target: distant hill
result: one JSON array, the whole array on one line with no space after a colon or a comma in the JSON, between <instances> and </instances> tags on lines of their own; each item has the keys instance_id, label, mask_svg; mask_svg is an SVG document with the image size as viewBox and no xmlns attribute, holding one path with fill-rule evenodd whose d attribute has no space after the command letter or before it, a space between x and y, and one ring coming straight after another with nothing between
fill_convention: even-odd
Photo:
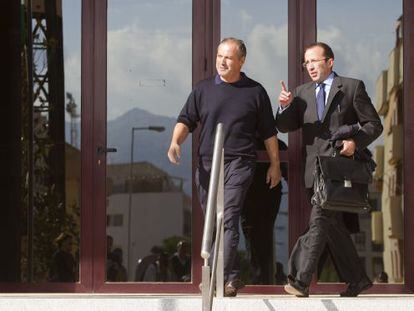
<instances>
[{"instance_id":1,"label":"distant hill","mask_svg":"<svg viewBox=\"0 0 414 311\"><path fill-rule=\"evenodd\" d=\"M138 108L134 108L123 115L115 119L108 122L107 133L107 146L117 148L117 152L108 154L108 163L130 163L131 131L132 127L160 126L165 126L165 132L158 132L146 130L137 130L134 134L134 162L147 161L167 172L171 176L182 178L184 179L184 189L187 194L191 194L191 141L190 136L182 147L181 164L178 166L172 165L167 158L167 152L170 142L173 128L177 119L153 114Z\"/></svg>"},{"instance_id":2,"label":"distant hill","mask_svg":"<svg viewBox=\"0 0 414 311\"><path fill-rule=\"evenodd\" d=\"M146 130L136 130L134 136L134 162L139 162L146 161L151 163L166 172L171 176L184 179L184 189L187 194L191 195L191 136L182 146L181 164L177 166L170 163L167 157L167 153L170 142L173 129L176 123L176 118L167 117L153 114L138 108L134 108L117 118L108 122L107 131L107 147L112 147L117 148L117 153L108 153L107 159L109 164L130 163L131 127L164 126L165 132L158 132ZM66 141L70 143L70 123L66 121L65 128ZM77 128L79 134L80 132L80 124L77 122ZM76 147L79 148L79 140Z\"/></svg>"}]
</instances>

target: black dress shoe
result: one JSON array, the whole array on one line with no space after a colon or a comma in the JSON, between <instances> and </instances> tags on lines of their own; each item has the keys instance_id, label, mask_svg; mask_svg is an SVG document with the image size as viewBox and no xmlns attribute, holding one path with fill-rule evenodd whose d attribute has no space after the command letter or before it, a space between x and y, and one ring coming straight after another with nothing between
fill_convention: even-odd
<instances>
[{"instance_id":1,"label":"black dress shoe","mask_svg":"<svg viewBox=\"0 0 414 311\"><path fill-rule=\"evenodd\" d=\"M340 296L343 297L356 297L363 291L369 289L373 285L371 281L367 278L365 277L358 282L356 283L350 283L347 288L346 291L340 293Z\"/></svg>"},{"instance_id":2,"label":"black dress shoe","mask_svg":"<svg viewBox=\"0 0 414 311\"><path fill-rule=\"evenodd\" d=\"M224 289L224 296L227 297L235 297L237 294L238 290L243 289L241 288L245 287L244 283L239 279L235 279L226 283Z\"/></svg>"},{"instance_id":3,"label":"black dress shoe","mask_svg":"<svg viewBox=\"0 0 414 311\"><path fill-rule=\"evenodd\" d=\"M300 282L299 281L292 278L293 277L288 277L288 285L287 283L284 287L284 290L288 293L297 297L308 297L309 295L309 287L304 285Z\"/></svg>"}]
</instances>

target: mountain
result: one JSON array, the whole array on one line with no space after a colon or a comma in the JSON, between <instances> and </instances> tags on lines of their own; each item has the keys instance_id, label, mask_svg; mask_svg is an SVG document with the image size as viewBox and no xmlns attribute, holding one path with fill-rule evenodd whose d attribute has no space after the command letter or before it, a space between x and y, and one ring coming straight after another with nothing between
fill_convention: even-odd
<instances>
[{"instance_id":1,"label":"mountain","mask_svg":"<svg viewBox=\"0 0 414 311\"><path fill-rule=\"evenodd\" d=\"M117 153L108 153L107 160L109 164L130 163L131 131L133 127L161 126L165 127L165 132L159 132L151 131L147 129L134 131L134 162L140 162L145 161L149 162L168 173L170 176L182 178L184 181L184 189L187 194L191 194L191 167L192 163L191 154L191 136L188 137L186 142L182 146L181 164L177 166L170 163L167 157L168 148L170 144L172 132L176 122L176 118L167 117L153 114L138 108L134 108L123 115L113 120L108 121L107 126L107 146L117 148Z\"/></svg>"}]
</instances>

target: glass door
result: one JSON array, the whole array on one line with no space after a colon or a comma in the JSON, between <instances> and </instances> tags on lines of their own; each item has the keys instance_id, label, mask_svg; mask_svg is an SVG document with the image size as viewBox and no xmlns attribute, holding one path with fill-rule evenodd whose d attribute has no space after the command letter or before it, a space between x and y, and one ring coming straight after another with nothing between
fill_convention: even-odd
<instances>
[{"instance_id":1,"label":"glass door","mask_svg":"<svg viewBox=\"0 0 414 311\"><path fill-rule=\"evenodd\" d=\"M263 142L258 145L259 155L254 180L247 194L245 205L241 214L241 230L239 246L239 252L241 260L241 278L246 285L256 285L249 288L245 291L260 292L267 289L261 285L285 285L288 267L289 237L288 190L288 134L278 134L281 157L282 183L270 191L265 181L266 172L269 165ZM280 90L280 80L284 80L288 85L288 1L284 0L274 1L261 1L259 6L249 1L230 0L221 2L221 37L235 37L244 41L246 45L247 55L243 70L247 76L261 83L266 90L271 100L274 114L279 106L277 100Z\"/></svg>"},{"instance_id":2,"label":"glass door","mask_svg":"<svg viewBox=\"0 0 414 311\"><path fill-rule=\"evenodd\" d=\"M106 11L106 58L105 65L106 69L105 146L105 192L104 217L99 217L105 226L105 246L104 271L99 272L106 288L129 288L132 292L157 288L178 288L182 284L191 284L192 280L192 143L190 138L182 147L182 158L180 166L170 164L166 155L178 114L192 88L192 1L122 1L108 0ZM98 250L101 257L103 248Z\"/></svg>"},{"instance_id":3,"label":"glass door","mask_svg":"<svg viewBox=\"0 0 414 311\"><path fill-rule=\"evenodd\" d=\"M83 209L81 167L83 163L83 138L80 127L83 120L81 113L83 88L81 84L82 69L81 64L81 42L82 34L81 23L82 1L53 0L49 1L27 1L9 2L2 10L1 18L5 23L8 35L4 43L7 65L4 69L9 84L4 87L4 102L2 113L5 117L1 130L1 160L0 171L2 183L0 194L2 198L2 220L0 233L4 256L0 261L0 287L5 291L25 291L29 288L34 291L82 291L85 283L85 274L80 272L80 265L84 257L81 240L81 213Z\"/></svg>"},{"instance_id":4,"label":"glass door","mask_svg":"<svg viewBox=\"0 0 414 311\"><path fill-rule=\"evenodd\" d=\"M308 80L301 67L303 48L317 37L329 42L331 33L316 32L316 1L281 1L275 8L279 17L273 19L256 7L252 9L247 2L178 0L174 1L124 1L108 0L108 3L94 2L96 12L94 42L94 103L94 146L99 147L94 158L94 184L99 185L94 190L94 222L93 261L94 287L96 291L149 292L198 292L201 262L199 252L203 220L194 190L193 179L198 139L196 133L183 148L181 166L177 167L169 165L166 155L176 117L184 103L194 83L215 73L214 66L215 52L220 36L238 36L246 40L249 58L255 61L245 68L252 77L263 83L274 101L279 78L285 80L291 89ZM302 184L301 134L297 132L282 138L289 149L282 154L282 160L287 164L289 181L283 183L280 213L271 233L275 247L271 253L273 259L269 275L279 272L287 273L284 267L293 244L306 227L310 209ZM282 286L274 286L282 283L275 279L261 283L250 277L245 293L283 293ZM312 288L321 293L336 291L342 285L317 283L316 278ZM397 172L388 181L396 187L386 190L398 196L402 178ZM274 63L275 56L281 65L275 67L280 78L266 72L266 63ZM400 119L397 96L393 104L396 108L390 124L393 129ZM173 265L174 258L179 258L182 269L180 274L175 271ZM372 261L372 267L382 267L378 261ZM355 241L361 244L365 237L358 236ZM283 268L279 269L277 262L280 258ZM246 278L252 272L246 267ZM401 226L394 226L400 230L407 230ZM250 246L246 243L246 254ZM187 267L190 260L190 273Z\"/></svg>"},{"instance_id":5,"label":"glass door","mask_svg":"<svg viewBox=\"0 0 414 311\"><path fill-rule=\"evenodd\" d=\"M377 166L373 176L374 181L369 194L372 213L365 215L359 215L359 230L352 235L357 251L370 279L381 286L388 284L404 284L404 231L403 168L404 164L403 149L404 136L403 131L404 123L403 116L404 106L403 95L403 24L402 19L403 5L402 1L385 1L379 6L373 1L338 3L333 4L331 1L319 0L317 4L317 39L327 43L335 49L335 64L334 69L338 74L363 80L368 93L381 117L384 128L382 135L368 147L374 156ZM331 283L340 282L341 278L336 274L334 265L329 256L323 256L318 277L319 283ZM352 15L354 27L348 27L348 22ZM354 8L358 5L358 14L354 15Z\"/></svg>"},{"instance_id":6,"label":"glass door","mask_svg":"<svg viewBox=\"0 0 414 311\"><path fill-rule=\"evenodd\" d=\"M200 249L202 226L202 212L194 195L193 176L198 134L192 135L182 147L181 162L178 166L170 164L167 153L176 119L185 103L193 85L207 74L211 61L205 62L209 38L206 29L213 29L206 17L212 14L205 11L206 2L189 0L125 1L109 0L95 3L94 64L94 134L95 157L94 162L94 215L93 268L94 290L102 292L158 292L162 293L199 292L198 286L201 276L201 264Z\"/></svg>"}]
</instances>

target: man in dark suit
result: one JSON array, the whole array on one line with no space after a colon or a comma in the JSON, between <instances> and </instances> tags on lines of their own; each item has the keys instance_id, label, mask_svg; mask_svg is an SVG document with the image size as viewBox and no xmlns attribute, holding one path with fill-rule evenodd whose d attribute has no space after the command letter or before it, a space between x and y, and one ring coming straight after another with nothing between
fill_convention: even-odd
<instances>
[{"instance_id":1,"label":"man in dark suit","mask_svg":"<svg viewBox=\"0 0 414 311\"><path fill-rule=\"evenodd\" d=\"M299 86L292 92L288 91L282 80L282 90L279 96L280 106L276 115L276 126L279 131L286 132L302 128L303 147L305 158L305 185L311 196L317 155L332 155L332 149L329 140L332 134L341 126L359 124L360 128L353 137L342 141L342 147L340 154L344 156L353 156L355 151L364 149L380 135L382 131L381 121L365 89L364 83L359 80L339 76L333 71L334 55L331 48L326 44L318 42L309 46L305 49L303 65L307 70L312 81ZM300 237L293 248L289 261L289 270L288 283L285 287L285 291L299 297L307 297L309 293L309 287L313 274L316 270L320 256L327 245L334 261L339 274L348 284L348 289L340 294L344 297L353 297L372 286L360 261L349 232L344 224L343 213L323 210L318 206L313 206L311 212L308 231Z\"/></svg>"}]
</instances>

